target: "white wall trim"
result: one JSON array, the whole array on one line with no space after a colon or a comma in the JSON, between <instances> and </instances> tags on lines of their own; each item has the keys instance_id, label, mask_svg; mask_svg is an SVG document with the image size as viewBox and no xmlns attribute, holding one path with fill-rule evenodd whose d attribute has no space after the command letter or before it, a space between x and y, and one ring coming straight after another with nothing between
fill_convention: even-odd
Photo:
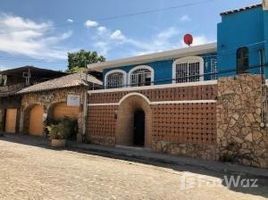
<instances>
[{"instance_id":1,"label":"white wall trim","mask_svg":"<svg viewBox=\"0 0 268 200\"><path fill-rule=\"evenodd\" d=\"M203 81L204 79L204 59L202 57L198 56L187 56L189 57L185 57L177 59L173 62L172 69L172 77L173 83L176 83L176 65L182 63L188 63L188 64L192 62L197 62L197 60L200 64L200 81Z\"/></svg>"},{"instance_id":2,"label":"white wall trim","mask_svg":"<svg viewBox=\"0 0 268 200\"><path fill-rule=\"evenodd\" d=\"M168 104L192 104L207 103L215 103L218 101L214 100L185 100L183 101L163 101L151 102L151 105Z\"/></svg>"},{"instance_id":3,"label":"white wall trim","mask_svg":"<svg viewBox=\"0 0 268 200\"><path fill-rule=\"evenodd\" d=\"M125 100L130 97L133 96L137 96L142 97L149 105L151 103L149 99L144 95L143 94L134 92L135 93L130 93L121 98L120 102L119 100L119 105Z\"/></svg>"},{"instance_id":4,"label":"white wall trim","mask_svg":"<svg viewBox=\"0 0 268 200\"><path fill-rule=\"evenodd\" d=\"M97 103L93 104L89 104L87 105L93 107L96 106L117 106L120 104L118 103Z\"/></svg>"},{"instance_id":5,"label":"white wall trim","mask_svg":"<svg viewBox=\"0 0 268 200\"><path fill-rule=\"evenodd\" d=\"M146 69L151 71L151 85L155 84L153 83L154 81L154 76L155 72L154 74L154 69L148 65L139 65L137 66L136 66L129 71L128 74L128 85L131 86L131 76L133 72L139 69Z\"/></svg>"},{"instance_id":6,"label":"white wall trim","mask_svg":"<svg viewBox=\"0 0 268 200\"><path fill-rule=\"evenodd\" d=\"M89 68L87 69L92 69L100 71L109 68L109 69L128 65L138 65L144 63L149 63L149 62L165 60L170 59L174 59L187 56L199 55L204 54L211 53L215 53L217 50L217 43L212 43L208 44L197 46L188 47L174 50L166 51L158 53L149 54L140 56L136 56L128 58L119 59L117 60L109 61L98 63L91 64L87 66Z\"/></svg>"},{"instance_id":7,"label":"white wall trim","mask_svg":"<svg viewBox=\"0 0 268 200\"><path fill-rule=\"evenodd\" d=\"M97 90L93 90L87 92L90 94L101 93L116 92L133 91L147 90L154 89L174 88L179 87L190 87L194 86L211 85L215 85L217 84L217 80L212 80L208 81L190 82L183 83L165 84L159 85L145 86L135 87L119 88L107 89Z\"/></svg>"},{"instance_id":8,"label":"white wall trim","mask_svg":"<svg viewBox=\"0 0 268 200\"><path fill-rule=\"evenodd\" d=\"M218 101L214 100L192 100L176 101L160 101L150 102L148 98L142 95L141 96L145 97L145 100L151 105L155 105L172 104L192 104L209 103L215 103ZM121 99L119 103L100 103L92 104L88 104L88 106L119 106L123 101L130 96L135 95L137 95L138 94L130 93L133 94L128 96L128 97L126 97L127 95Z\"/></svg>"},{"instance_id":9,"label":"white wall trim","mask_svg":"<svg viewBox=\"0 0 268 200\"><path fill-rule=\"evenodd\" d=\"M105 74L104 83L105 88L107 88L107 77L112 74L115 73L122 73L123 75L123 80L124 78L123 82L125 87L127 84L127 74L124 70L118 69L114 69L116 70L112 70L108 72Z\"/></svg>"}]
</instances>

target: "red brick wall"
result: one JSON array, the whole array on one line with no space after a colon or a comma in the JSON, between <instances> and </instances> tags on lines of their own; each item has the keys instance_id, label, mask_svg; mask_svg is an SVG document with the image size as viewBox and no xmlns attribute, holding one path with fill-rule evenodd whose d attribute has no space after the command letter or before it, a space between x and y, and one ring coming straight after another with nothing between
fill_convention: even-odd
<instances>
[{"instance_id":1,"label":"red brick wall","mask_svg":"<svg viewBox=\"0 0 268 200\"><path fill-rule=\"evenodd\" d=\"M88 140L92 142L92 143L108 145L114 145L115 143L115 135L116 123L115 112L118 106L100 106L92 107L90 106L88 110L88 118L87 129L88 131L86 136Z\"/></svg>"},{"instance_id":2,"label":"red brick wall","mask_svg":"<svg viewBox=\"0 0 268 200\"><path fill-rule=\"evenodd\" d=\"M162 141L179 143L196 144L214 144L216 141L216 104L208 103L200 103L196 104L182 104L160 105L156 105L152 106L153 112L153 141Z\"/></svg>"},{"instance_id":3,"label":"red brick wall","mask_svg":"<svg viewBox=\"0 0 268 200\"><path fill-rule=\"evenodd\" d=\"M183 147L183 154L195 157L202 157L206 159L214 159L214 153L216 141L216 103L204 103L200 102L196 103L177 103L169 104L158 103L150 105L152 115L151 120L152 127L151 128L152 148L157 151L164 151L168 153L178 154L176 149L179 145L187 145L178 147L180 151ZM88 114L87 138L93 143L107 145L116 145L116 127L118 116L117 116L119 105L104 105L109 103L116 104L126 95L133 92L142 94L148 98L150 102L177 101L202 100L216 100L217 92L217 85L204 85L200 86L178 87L160 89L156 89L132 91L125 91L98 93L91 93L89 96L88 103L90 104ZM163 143L165 143L163 148ZM209 154L208 156L204 154Z\"/></svg>"},{"instance_id":4,"label":"red brick wall","mask_svg":"<svg viewBox=\"0 0 268 200\"><path fill-rule=\"evenodd\" d=\"M215 99L217 94L217 86L215 85L203 85L203 86L181 87L158 89L138 90L134 91L144 95L151 101L168 101L189 100L202 100ZM127 94L133 92L133 91L118 91L118 92L96 93L92 93L89 97L89 103L93 104L96 103L118 103L122 97L123 97Z\"/></svg>"}]
</instances>

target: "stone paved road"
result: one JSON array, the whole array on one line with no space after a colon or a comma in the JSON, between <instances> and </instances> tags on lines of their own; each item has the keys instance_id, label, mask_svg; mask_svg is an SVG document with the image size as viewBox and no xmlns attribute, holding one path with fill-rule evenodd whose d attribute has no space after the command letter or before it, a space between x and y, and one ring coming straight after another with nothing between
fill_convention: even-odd
<instances>
[{"instance_id":1,"label":"stone paved road","mask_svg":"<svg viewBox=\"0 0 268 200\"><path fill-rule=\"evenodd\" d=\"M221 174L206 175L199 178L201 174L211 174L208 172L191 169L192 173L171 166L161 167L108 158L64 150L54 150L0 140L0 199L16 200L47 199L51 200L58 199L70 200L79 199L150 199L154 200L161 199L169 200L170 199L193 199L212 200L221 199L234 200L259 199L267 199L268 195L268 187L265 182L259 189L244 190L237 192L229 189L221 184L217 187L207 187L203 186L191 189L181 190L183 176L190 175L206 183L211 183L219 178Z\"/></svg>"}]
</instances>

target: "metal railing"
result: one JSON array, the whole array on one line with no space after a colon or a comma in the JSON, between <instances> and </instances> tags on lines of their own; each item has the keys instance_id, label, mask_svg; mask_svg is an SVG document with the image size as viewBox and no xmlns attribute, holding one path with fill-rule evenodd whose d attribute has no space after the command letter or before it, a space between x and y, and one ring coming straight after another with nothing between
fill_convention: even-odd
<instances>
[{"instance_id":1,"label":"metal railing","mask_svg":"<svg viewBox=\"0 0 268 200\"><path fill-rule=\"evenodd\" d=\"M145 82L140 82L138 85L136 82L133 84L125 84L119 85L116 87L111 87L111 88L103 86L97 86L90 89L96 90L103 89L112 89L119 88L143 86L154 85L177 83L196 82L203 81L207 81L216 80L221 77L225 77L238 75L237 74L237 70L235 69L226 69L228 70L224 70L212 72L201 74L194 74L178 77L174 79L159 79L155 81L150 81L146 80ZM267 64L250 66L249 65L248 69L243 73L248 74L252 73L257 74L264 75L265 70L268 70L268 62Z\"/></svg>"}]
</instances>

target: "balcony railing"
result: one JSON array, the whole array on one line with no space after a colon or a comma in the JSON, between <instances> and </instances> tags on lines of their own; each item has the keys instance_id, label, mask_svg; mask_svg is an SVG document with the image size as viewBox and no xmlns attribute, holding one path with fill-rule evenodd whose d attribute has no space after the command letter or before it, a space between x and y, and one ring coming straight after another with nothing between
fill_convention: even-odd
<instances>
[{"instance_id":1,"label":"balcony railing","mask_svg":"<svg viewBox=\"0 0 268 200\"><path fill-rule=\"evenodd\" d=\"M211 72L202 74L192 74L183 76L179 76L178 75L176 79L166 79L148 82L149 81L141 82L138 84L134 83L136 84L119 85L116 87L107 87L103 86L95 85L94 84L92 88L89 88L92 90L109 89L135 87L141 87L151 85L160 85L174 83L187 83L203 81L209 81L216 80L220 77L228 76L232 76L236 75L236 69L227 69L229 70L224 70ZM268 69L268 63L265 64L261 65L250 66L247 71L246 73L264 74L265 69Z\"/></svg>"}]
</instances>

